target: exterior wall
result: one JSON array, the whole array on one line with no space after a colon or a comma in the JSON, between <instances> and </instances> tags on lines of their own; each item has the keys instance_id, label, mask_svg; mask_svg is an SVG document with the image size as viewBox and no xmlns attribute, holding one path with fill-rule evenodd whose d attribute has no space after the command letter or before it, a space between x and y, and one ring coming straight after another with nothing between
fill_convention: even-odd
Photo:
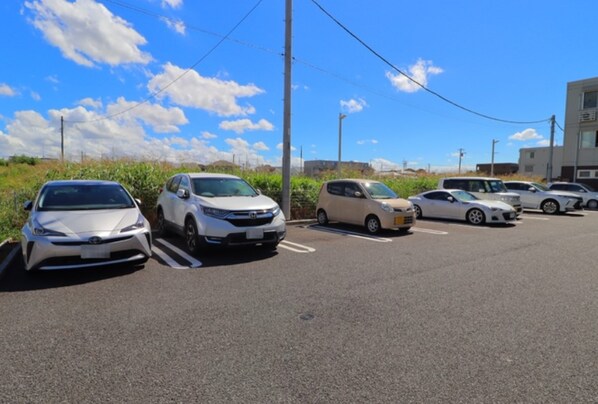
<instances>
[{"instance_id":1,"label":"exterior wall","mask_svg":"<svg viewBox=\"0 0 598 404\"><path fill-rule=\"evenodd\" d=\"M563 178L568 180L586 183L594 187L598 185L598 140L590 146L586 145L582 148L580 132L585 131L594 132L598 138L598 106L584 109L582 102L584 92L593 91L598 91L598 77L594 78L567 83L567 96L565 116L565 122L564 149L562 174ZM586 120L581 119L581 114L586 114ZM587 177L589 171L590 177Z\"/></svg>"},{"instance_id":2,"label":"exterior wall","mask_svg":"<svg viewBox=\"0 0 598 404\"><path fill-rule=\"evenodd\" d=\"M524 176L545 178L547 173L547 169L550 152L550 147L536 147L534 148L523 148L519 150L519 167L518 174ZM562 176L562 170L564 147L562 146L555 146L553 149L553 168L552 170L553 178L558 178Z\"/></svg>"}]
</instances>

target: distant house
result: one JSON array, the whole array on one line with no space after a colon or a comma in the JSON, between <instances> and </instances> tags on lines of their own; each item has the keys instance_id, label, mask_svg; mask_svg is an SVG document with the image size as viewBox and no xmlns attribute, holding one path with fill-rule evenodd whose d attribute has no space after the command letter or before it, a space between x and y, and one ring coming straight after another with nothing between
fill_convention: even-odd
<instances>
[{"instance_id":1,"label":"distant house","mask_svg":"<svg viewBox=\"0 0 598 404\"><path fill-rule=\"evenodd\" d=\"M304 174L311 177L316 177L326 172L336 171L338 166L338 161L324 160L312 160L304 162ZM352 161L348 162L341 162L341 170L356 172L355 171L361 172L364 175L372 174L373 170L369 163L355 162Z\"/></svg>"}]
</instances>

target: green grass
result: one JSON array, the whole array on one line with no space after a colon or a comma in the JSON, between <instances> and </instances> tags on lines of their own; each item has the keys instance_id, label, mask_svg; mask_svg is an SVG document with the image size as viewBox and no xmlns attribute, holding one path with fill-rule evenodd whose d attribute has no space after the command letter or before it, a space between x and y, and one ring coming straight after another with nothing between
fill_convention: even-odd
<instances>
[{"instance_id":1,"label":"green grass","mask_svg":"<svg viewBox=\"0 0 598 404\"><path fill-rule=\"evenodd\" d=\"M155 223L154 208L161 188L167 179L175 173L200 171L197 165L175 166L166 163L142 162L123 160L113 161L93 161L81 163L39 162L33 165L27 163L13 162L0 166L0 241L7 239L19 240L20 236L20 229L27 219L27 214L22 207L25 201L34 199L38 190L46 181L60 179L90 179L111 180L120 182L137 198L142 201L144 213L151 223ZM290 220L310 218L314 218L318 194L322 183L326 180L335 178L336 173L329 174L319 179L302 176L291 176L291 215ZM384 182L400 196L405 197L435 188L441 175L419 175L415 177L378 177L374 175L369 177ZM261 192L281 204L282 200L282 177L280 173L270 173L251 171L242 171L238 169L229 169L225 172L241 176ZM343 172L343 178L364 177L360 172Z\"/></svg>"}]
</instances>

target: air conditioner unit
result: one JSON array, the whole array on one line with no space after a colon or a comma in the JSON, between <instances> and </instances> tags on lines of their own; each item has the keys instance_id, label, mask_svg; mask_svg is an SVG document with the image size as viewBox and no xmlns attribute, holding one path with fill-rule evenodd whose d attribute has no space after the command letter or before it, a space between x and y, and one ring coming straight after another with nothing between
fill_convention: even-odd
<instances>
[{"instance_id":1,"label":"air conditioner unit","mask_svg":"<svg viewBox=\"0 0 598 404\"><path fill-rule=\"evenodd\" d=\"M579 122L584 122L595 121L596 119L596 111L594 110L595 111L581 112L579 116Z\"/></svg>"}]
</instances>

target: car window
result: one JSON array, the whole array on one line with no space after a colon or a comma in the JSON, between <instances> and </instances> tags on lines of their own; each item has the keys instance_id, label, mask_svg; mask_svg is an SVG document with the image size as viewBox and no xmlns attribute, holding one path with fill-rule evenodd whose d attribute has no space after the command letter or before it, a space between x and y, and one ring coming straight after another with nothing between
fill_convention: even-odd
<instances>
[{"instance_id":1,"label":"car window","mask_svg":"<svg viewBox=\"0 0 598 404\"><path fill-rule=\"evenodd\" d=\"M207 197L219 197L252 196L257 196L258 194L255 189L248 184L245 180L238 178L194 178L192 181L193 193L200 196Z\"/></svg>"},{"instance_id":2,"label":"car window","mask_svg":"<svg viewBox=\"0 0 598 404\"><path fill-rule=\"evenodd\" d=\"M464 191L455 191L454 193L453 191L453 196L457 199L462 202L465 202L479 200L476 196L468 192Z\"/></svg>"},{"instance_id":3,"label":"car window","mask_svg":"<svg viewBox=\"0 0 598 404\"><path fill-rule=\"evenodd\" d=\"M541 191L549 191L549 188L543 184L539 183L532 183L531 185L535 187L537 189Z\"/></svg>"},{"instance_id":4,"label":"car window","mask_svg":"<svg viewBox=\"0 0 598 404\"><path fill-rule=\"evenodd\" d=\"M169 192L176 193L178 189L180 181L181 181L181 177L182 176L178 175L174 177L173 177L170 182L171 183L167 184L167 189Z\"/></svg>"},{"instance_id":5,"label":"car window","mask_svg":"<svg viewBox=\"0 0 598 404\"><path fill-rule=\"evenodd\" d=\"M500 180L490 180L485 182L487 192L503 192L507 191L506 187L505 187L503 182Z\"/></svg>"},{"instance_id":6,"label":"car window","mask_svg":"<svg viewBox=\"0 0 598 404\"><path fill-rule=\"evenodd\" d=\"M351 182L347 182L346 184L345 182L344 192L344 196L353 198L356 197L355 194L357 192L362 192L361 188L356 184Z\"/></svg>"},{"instance_id":7,"label":"car window","mask_svg":"<svg viewBox=\"0 0 598 404\"><path fill-rule=\"evenodd\" d=\"M327 191L329 194L336 195L343 195L344 191L344 187L343 183L337 182L333 182L335 183L328 183L327 186Z\"/></svg>"},{"instance_id":8,"label":"car window","mask_svg":"<svg viewBox=\"0 0 598 404\"><path fill-rule=\"evenodd\" d=\"M179 186L177 190L178 192L178 189L183 189L188 191L192 190L189 188L191 188L189 178L185 175L181 175L180 178Z\"/></svg>"},{"instance_id":9,"label":"car window","mask_svg":"<svg viewBox=\"0 0 598 404\"><path fill-rule=\"evenodd\" d=\"M395 199L399 197L396 193L383 183L379 182L368 182L363 184L368 193L372 199Z\"/></svg>"},{"instance_id":10,"label":"car window","mask_svg":"<svg viewBox=\"0 0 598 404\"><path fill-rule=\"evenodd\" d=\"M426 199L435 200L447 200L449 193L442 191L437 191L435 192L431 192L424 195L424 196Z\"/></svg>"},{"instance_id":11,"label":"car window","mask_svg":"<svg viewBox=\"0 0 598 404\"><path fill-rule=\"evenodd\" d=\"M43 188L40 195L37 209L41 211L72 210L118 209L136 207L132 199L122 186L111 184L104 185L72 184L68 185L54 185Z\"/></svg>"}]
</instances>

